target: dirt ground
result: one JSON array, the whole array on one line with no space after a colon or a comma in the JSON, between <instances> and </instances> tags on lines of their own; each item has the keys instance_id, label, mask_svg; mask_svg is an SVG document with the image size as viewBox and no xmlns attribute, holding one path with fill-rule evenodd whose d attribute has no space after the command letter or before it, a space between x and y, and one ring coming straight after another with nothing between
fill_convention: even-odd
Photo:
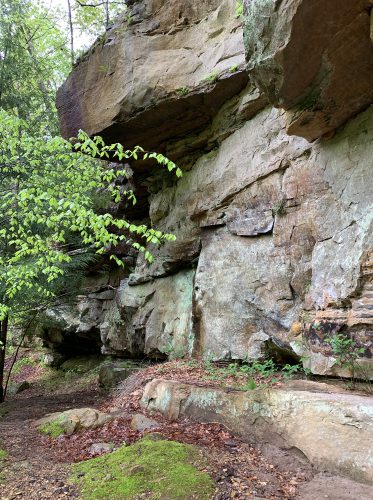
<instances>
[{"instance_id":1,"label":"dirt ground","mask_svg":"<svg viewBox=\"0 0 373 500\"><path fill-rule=\"evenodd\" d=\"M8 452L8 457L1 462L0 483L0 500L23 499L80 499L79 491L68 481L70 463L92 458L89 448L93 443L110 442L118 446L124 443L131 444L142 437L142 433L132 430L129 424L133 415L139 413L147 414L139 405L144 385L154 377L161 377L189 381L201 382L200 374L184 364L184 368L171 363L147 368L130 377L117 390L104 394L100 393L97 384L88 378L88 385L82 390L77 378L52 386L37 382L43 375L37 367L23 370L31 382L31 388L8 400L5 407L8 412L0 421L0 447ZM185 419L170 421L161 415L150 415L158 421L158 427L151 431L160 433L164 438L192 444L198 447L206 458L208 471L215 481L216 489L214 500L243 499L288 499L317 500L326 498L332 500L373 500L373 487L328 474L315 468L295 453L270 446L256 447L241 441L219 423L194 423ZM100 428L54 439L39 434L32 425L33 421L49 413L80 407L88 406L111 412L115 417L113 421Z\"/></svg>"}]
</instances>

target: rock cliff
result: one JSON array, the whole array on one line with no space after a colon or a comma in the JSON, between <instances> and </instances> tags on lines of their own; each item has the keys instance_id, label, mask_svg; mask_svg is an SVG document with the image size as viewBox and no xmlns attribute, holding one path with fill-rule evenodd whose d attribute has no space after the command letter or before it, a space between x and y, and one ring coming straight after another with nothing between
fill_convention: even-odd
<instances>
[{"instance_id":1,"label":"rock cliff","mask_svg":"<svg viewBox=\"0 0 373 500\"><path fill-rule=\"evenodd\" d=\"M177 184L144 162L132 165L136 189L143 194L137 212L158 228L175 234L178 239L154 250L155 260L149 267L139 255L134 270L104 302L91 330L99 331L104 352L116 355L162 357L190 354L219 359L240 359L273 355L283 360L300 359L316 374L349 375L336 361L325 338L337 333L349 334L358 348L365 373L373 377L373 182L372 170L373 102L373 46L370 36L370 10L373 2L362 0L354 2L299 0L247 0L244 11L245 53L242 20L236 16L235 1L150 0L133 2L125 18L120 19L83 57L59 91L57 102L63 136L72 137L79 128L129 147L136 145L168 154L185 172ZM100 298L87 298L93 307Z\"/></svg>"}]
</instances>

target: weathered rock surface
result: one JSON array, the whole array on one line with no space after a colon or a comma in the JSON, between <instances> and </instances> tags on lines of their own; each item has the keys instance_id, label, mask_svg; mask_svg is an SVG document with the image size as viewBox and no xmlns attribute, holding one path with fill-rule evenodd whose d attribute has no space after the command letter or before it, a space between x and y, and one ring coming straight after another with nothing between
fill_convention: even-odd
<instances>
[{"instance_id":1,"label":"weathered rock surface","mask_svg":"<svg viewBox=\"0 0 373 500\"><path fill-rule=\"evenodd\" d=\"M245 0L245 43L250 76L274 105L289 110L287 114L287 132L313 140L334 130L371 104L373 100L373 45L370 36L370 10L373 5L372 0L356 0L352 2L336 0L324 2L313 0L274 1L270 0Z\"/></svg>"},{"instance_id":2,"label":"weathered rock surface","mask_svg":"<svg viewBox=\"0 0 373 500\"><path fill-rule=\"evenodd\" d=\"M117 361L113 362L108 362L103 364L100 368L98 378L98 382L100 387L107 388L111 388L116 386L120 382L126 379L133 373L139 370L140 368L139 364L132 363L129 361Z\"/></svg>"},{"instance_id":3,"label":"weathered rock surface","mask_svg":"<svg viewBox=\"0 0 373 500\"><path fill-rule=\"evenodd\" d=\"M153 429L159 427L159 423L155 420L147 417L141 414L137 414L132 417L130 424L131 428L134 430L142 432L149 429Z\"/></svg>"},{"instance_id":4,"label":"weathered rock surface","mask_svg":"<svg viewBox=\"0 0 373 500\"><path fill-rule=\"evenodd\" d=\"M90 454L94 455L112 452L114 448L114 443L109 443L101 442L99 443L93 443L88 450Z\"/></svg>"},{"instance_id":5,"label":"weathered rock surface","mask_svg":"<svg viewBox=\"0 0 373 500\"><path fill-rule=\"evenodd\" d=\"M331 500L349 500L353 499L366 500L371 500L373 493L373 486L358 483L342 477L329 477L324 474L317 474L315 478L308 483L301 486L297 497L301 500L312 500L324 498Z\"/></svg>"},{"instance_id":6,"label":"weathered rock surface","mask_svg":"<svg viewBox=\"0 0 373 500\"><path fill-rule=\"evenodd\" d=\"M246 392L231 392L162 380L154 380L145 387L142 403L144 407L162 412L171 418L187 416L198 421L209 422L220 422L249 442L269 443L286 448L297 448L316 466L347 476L359 481L373 483L373 438L373 400L369 398L344 392L325 384L303 381L290 383L282 389L265 389Z\"/></svg>"},{"instance_id":7,"label":"weathered rock surface","mask_svg":"<svg viewBox=\"0 0 373 500\"><path fill-rule=\"evenodd\" d=\"M101 326L101 336L106 354L118 353L131 357L140 356L145 353L148 357L161 359L170 356L181 357L190 351L191 324L192 298L194 270L185 270L174 275L130 287L128 280L123 280L117 294L116 301L108 311Z\"/></svg>"},{"instance_id":8,"label":"weathered rock surface","mask_svg":"<svg viewBox=\"0 0 373 500\"><path fill-rule=\"evenodd\" d=\"M113 301L120 278L120 272L116 271L100 273L84 278L81 288L86 293L77 296L75 300L45 312L40 318L36 334L42 339L44 347L51 350L44 361L51 366L60 366L68 358L75 357L81 354L99 354L101 346L99 326L106 311Z\"/></svg>"},{"instance_id":9,"label":"weathered rock surface","mask_svg":"<svg viewBox=\"0 0 373 500\"><path fill-rule=\"evenodd\" d=\"M372 47L366 27L371 0L339 3L295 0L290 2L252 1L246 14L247 47L251 75L266 95L248 82L242 64L244 58L240 22L234 15L234 3L211 0L195 3L178 0L133 3L133 22L124 29L125 20L107 33L102 45L96 45L72 73L59 94L61 125L66 137L81 127L127 145L138 142L150 150L162 148L185 172L177 184L164 172L149 173L148 167L138 167L134 187L147 202L139 205L139 218L146 211L153 226L176 235L177 239L153 250L155 262L148 266L140 255L130 276L81 299L81 311L56 330L63 344L67 332L93 335L106 354L134 357L166 358L192 354L218 359L276 357L286 361L303 359L304 364L317 374L350 376L353 371L338 360L327 339L338 334L352 339L361 378L373 378L373 184L372 167L373 107L367 107L372 100ZM201 82L203 75L216 70L221 74L217 82ZM335 136L309 143L332 129ZM287 111L268 107L268 100ZM309 98L313 106L304 107Z\"/></svg>"},{"instance_id":10,"label":"weathered rock surface","mask_svg":"<svg viewBox=\"0 0 373 500\"><path fill-rule=\"evenodd\" d=\"M76 409L73 409L62 412L53 413L48 415L34 422L35 427L40 427L49 424L58 424L64 433L71 434L82 429L94 429L103 425L112 420L112 416L92 408L80 408Z\"/></svg>"},{"instance_id":11,"label":"weathered rock surface","mask_svg":"<svg viewBox=\"0 0 373 500\"><path fill-rule=\"evenodd\" d=\"M90 134L99 134L108 139L118 140L117 134L120 129L120 141L128 147L140 144L146 148L159 149L164 142L186 135L208 124L224 102L244 88L248 80L245 68L241 23L234 15L234 3L221 0L210 0L196 3L185 0L174 0L170 2L153 1L137 2L126 13L126 17L115 24L79 63L59 91L57 99L62 135L66 137L75 136L79 128Z\"/></svg>"}]
</instances>

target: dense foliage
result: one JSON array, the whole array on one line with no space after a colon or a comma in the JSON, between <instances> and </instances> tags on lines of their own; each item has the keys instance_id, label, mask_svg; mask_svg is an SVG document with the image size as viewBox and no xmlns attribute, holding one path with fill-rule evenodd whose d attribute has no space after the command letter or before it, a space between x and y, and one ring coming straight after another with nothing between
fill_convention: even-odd
<instances>
[{"instance_id":1,"label":"dense foliage","mask_svg":"<svg viewBox=\"0 0 373 500\"><path fill-rule=\"evenodd\" d=\"M106 146L100 137L91 139L82 132L79 136L80 141L73 145L59 137L49 138L30 136L23 121L0 110L0 181L2 188L0 195L0 298L0 319L16 306L21 307L26 291L31 290L40 298L52 296L53 292L51 285L65 270L65 265L73 260L75 253L69 252L72 236L79 236L82 247L102 253L123 241L144 252L147 259L152 260L150 252L139 242L130 237L135 234L148 243L158 244L165 239L173 239L173 236L142 225L133 224L108 212L99 212L94 209L97 192L108 193L116 203L125 195L135 203L134 194L114 182L127 176L126 168L117 164L116 168L104 161L98 161L96 157L106 158L110 154L119 160L139 159L139 155L150 156L140 148L125 152L120 144ZM153 153L154 158L172 170L176 168L174 164L163 157ZM123 263L114 255L110 255L119 264Z\"/></svg>"},{"instance_id":2,"label":"dense foliage","mask_svg":"<svg viewBox=\"0 0 373 500\"><path fill-rule=\"evenodd\" d=\"M121 144L106 145L100 137L89 138L82 130L71 142L58 137L57 119L54 102L56 89L68 72L72 50L67 41L73 37L72 22L79 22L83 31L89 24L93 30L105 21L122 6L124 2L97 2L96 8L77 1L72 12L70 1L68 11L70 22L61 23L61 12L29 0L7 0L0 5L0 264L0 402L3 396L4 349L6 345L9 321L14 322L52 303L64 290L62 279L73 275L92 254L108 253L121 266L122 262L111 250L119 244L129 245L142 252L148 261L152 261L151 245L174 239L173 235L119 218L109 206L126 200L130 203L136 203L135 193L127 187L128 169L124 163L151 158L157 163L180 176L181 172L172 161L159 154L137 147L132 151L125 151ZM79 17L77 9L89 9L81 12ZM93 24L94 13L98 13Z\"/></svg>"}]
</instances>

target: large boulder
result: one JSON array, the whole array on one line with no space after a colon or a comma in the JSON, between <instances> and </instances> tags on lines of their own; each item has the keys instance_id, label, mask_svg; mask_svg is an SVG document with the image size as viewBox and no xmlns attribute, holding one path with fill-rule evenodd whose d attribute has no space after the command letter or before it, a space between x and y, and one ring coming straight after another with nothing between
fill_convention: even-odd
<instances>
[{"instance_id":1,"label":"large boulder","mask_svg":"<svg viewBox=\"0 0 373 500\"><path fill-rule=\"evenodd\" d=\"M97 428L111 421L113 416L92 408L79 408L50 414L34 422L35 427L41 432L56 437L62 434L72 434L80 430Z\"/></svg>"},{"instance_id":2,"label":"large boulder","mask_svg":"<svg viewBox=\"0 0 373 500\"><path fill-rule=\"evenodd\" d=\"M315 0L274 1L270 0L245 0L245 44L250 76L274 105L288 110L287 117L287 130L289 134L295 134L313 140L334 130L371 104L373 100L373 44L370 35L370 10L373 5L372 0L356 0L352 1L330 0L322 2Z\"/></svg>"},{"instance_id":3,"label":"large boulder","mask_svg":"<svg viewBox=\"0 0 373 500\"><path fill-rule=\"evenodd\" d=\"M371 417L373 410L373 400L364 396L355 395L326 384L303 381L291 382L281 389L263 389L247 392L221 390L162 380L152 380L145 388L141 404L147 409L159 411L171 418L186 416L201 422L220 422L249 442L274 444L283 448L300 450L310 462L323 469L349 476L356 480L373 484L372 443L373 423Z\"/></svg>"}]
</instances>

